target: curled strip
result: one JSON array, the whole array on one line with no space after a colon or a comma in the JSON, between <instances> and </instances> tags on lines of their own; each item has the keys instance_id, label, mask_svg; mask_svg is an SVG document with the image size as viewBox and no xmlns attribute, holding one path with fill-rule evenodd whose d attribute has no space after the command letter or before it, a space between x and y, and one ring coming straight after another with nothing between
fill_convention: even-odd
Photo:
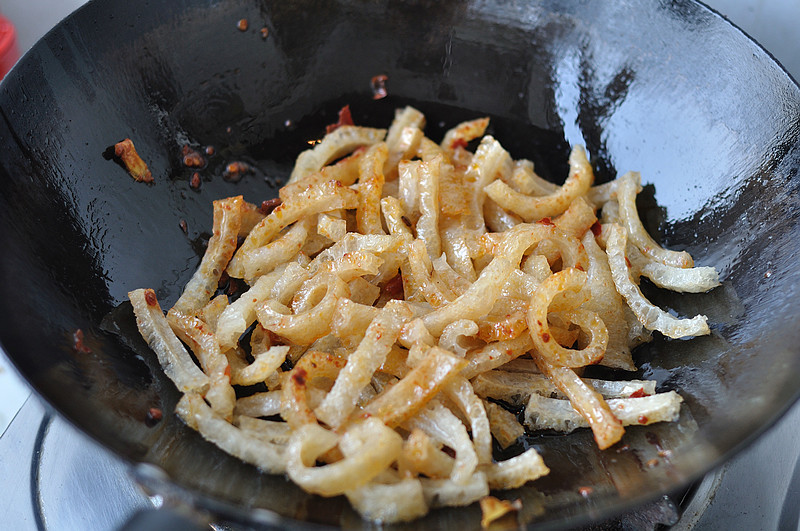
<instances>
[{"instance_id":1,"label":"curled strip","mask_svg":"<svg viewBox=\"0 0 800 531\"><path fill-rule=\"evenodd\" d=\"M527 319L530 334L536 348L543 357L556 365L568 367L581 367L599 362L603 357L608 341L608 333L602 321L595 313L582 310L562 312L562 316L568 321L577 324L591 333L591 341L587 347L581 350L568 349L558 344L551 332L548 320L548 314L551 303L556 296L566 291L579 292L583 287L587 277L586 273L575 269L566 269L553 275L544 281L531 298Z\"/></svg>"},{"instance_id":2,"label":"curled strip","mask_svg":"<svg viewBox=\"0 0 800 531\"><path fill-rule=\"evenodd\" d=\"M563 212L574 200L588 191L594 179L593 173L586 157L584 149L580 146L575 146L570 156L570 173L563 186L556 192L546 196L538 197L531 197L516 191L503 181L497 180L488 185L485 190L487 195L500 206L520 216L527 222L537 221Z\"/></svg>"},{"instance_id":3,"label":"curled strip","mask_svg":"<svg viewBox=\"0 0 800 531\"><path fill-rule=\"evenodd\" d=\"M675 251L664 249L650 237L641 222L636 205L636 196L640 187L640 177L638 172L629 172L619 178L616 195L619 206L619 214L631 241L644 255L656 261L672 266L682 268L688 268L693 266L692 257L685 251Z\"/></svg>"},{"instance_id":4,"label":"curled strip","mask_svg":"<svg viewBox=\"0 0 800 531\"><path fill-rule=\"evenodd\" d=\"M618 291L624 298L639 321L647 328L651 330L657 330L671 338L705 335L710 333L705 315L698 315L690 319L678 319L657 307L645 298L638 286L632 282L626 261L625 252L627 240L625 229L618 225L612 223L609 227L609 232L606 249L613 279Z\"/></svg>"},{"instance_id":5,"label":"curled strip","mask_svg":"<svg viewBox=\"0 0 800 531\"><path fill-rule=\"evenodd\" d=\"M288 183L291 184L309 175L319 171L330 162L347 154L361 146L374 144L383 141L387 130L345 125L338 128L327 135L311 149L304 151L298 156Z\"/></svg>"},{"instance_id":6,"label":"curled strip","mask_svg":"<svg viewBox=\"0 0 800 531\"><path fill-rule=\"evenodd\" d=\"M367 419L362 422L351 425L341 437L315 424L307 424L298 429L292 436L286 450L287 463L286 467L289 477L306 491L325 496L335 496L357 488L366 484L385 470L398 458L402 448L402 437L393 430L385 426L378 419ZM314 466L315 460L338 445L344 456L342 460L322 466Z\"/></svg>"}]
</instances>

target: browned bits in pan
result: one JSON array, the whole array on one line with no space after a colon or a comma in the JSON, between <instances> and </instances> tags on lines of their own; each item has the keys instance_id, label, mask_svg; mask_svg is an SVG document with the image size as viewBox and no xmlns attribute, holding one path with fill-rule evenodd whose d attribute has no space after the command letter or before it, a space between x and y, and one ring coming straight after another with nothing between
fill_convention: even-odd
<instances>
[{"instance_id":1,"label":"browned bits in pan","mask_svg":"<svg viewBox=\"0 0 800 531\"><path fill-rule=\"evenodd\" d=\"M269 34L269 30L266 26L262 28L261 28L260 32L262 39L266 40L268 38Z\"/></svg>"},{"instance_id":2,"label":"browned bits in pan","mask_svg":"<svg viewBox=\"0 0 800 531\"><path fill-rule=\"evenodd\" d=\"M243 18L238 21L237 26L238 29L243 32L247 30L249 25L247 18Z\"/></svg>"},{"instance_id":3,"label":"browned bits in pan","mask_svg":"<svg viewBox=\"0 0 800 531\"><path fill-rule=\"evenodd\" d=\"M199 173L195 172L194 172L191 177L190 184L191 188L195 189L199 189L200 185L201 185L201 181Z\"/></svg>"},{"instance_id":4,"label":"browned bits in pan","mask_svg":"<svg viewBox=\"0 0 800 531\"><path fill-rule=\"evenodd\" d=\"M188 234L188 227L187 223L184 219L180 219L179 224L179 225L181 229L184 234Z\"/></svg>"},{"instance_id":5,"label":"browned bits in pan","mask_svg":"<svg viewBox=\"0 0 800 531\"><path fill-rule=\"evenodd\" d=\"M183 164L187 167L200 168L205 166L206 161L202 154L188 146L189 145L184 145L182 149L182 160Z\"/></svg>"},{"instance_id":6,"label":"browned bits in pan","mask_svg":"<svg viewBox=\"0 0 800 531\"><path fill-rule=\"evenodd\" d=\"M138 182L153 182L153 178L149 169L143 159L139 156L131 139L127 138L115 145L114 150L115 155L121 160L132 177Z\"/></svg>"},{"instance_id":7,"label":"browned bits in pan","mask_svg":"<svg viewBox=\"0 0 800 531\"><path fill-rule=\"evenodd\" d=\"M232 182L236 182L240 180L243 175L251 171L251 167L247 163L240 161L235 161L228 164L222 176L227 180Z\"/></svg>"},{"instance_id":8,"label":"browned bits in pan","mask_svg":"<svg viewBox=\"0 0 800 531\"><path fill-rule=\"evenodd\" d=\"M373 99L376 100L385 98L388 94L385 86L388 79L387 75L377 75L371 78L371 86L373 94Z\"/></svg>"},{"instance_id":9,"label":"browned bits in pan","mask_svg":"<svg viewBox=\"0 0 800 531\"><path fill-rule=\"evenodd\" d=\"M204 150L205 154L208 156L213 156L215 153L216 152L214 146L206 146Z\"/></svg>"}]
</instances>

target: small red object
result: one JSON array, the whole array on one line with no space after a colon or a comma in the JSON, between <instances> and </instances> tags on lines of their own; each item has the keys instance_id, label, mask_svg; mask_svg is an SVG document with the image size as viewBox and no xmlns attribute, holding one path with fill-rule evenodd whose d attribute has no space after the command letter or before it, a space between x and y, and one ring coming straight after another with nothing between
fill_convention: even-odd
<instances>
[{"instance_id":1,"label":"small red object","mask_svg":"<svg viewBox=\"0 0 800 531\"><path fill-rule=\"evenodd\" d=\"M12 67L20 57L20 53L17 44L16 35L16 31L12 23L0 14L0 78L1 80Z\"/></svg>"}]
</instances>

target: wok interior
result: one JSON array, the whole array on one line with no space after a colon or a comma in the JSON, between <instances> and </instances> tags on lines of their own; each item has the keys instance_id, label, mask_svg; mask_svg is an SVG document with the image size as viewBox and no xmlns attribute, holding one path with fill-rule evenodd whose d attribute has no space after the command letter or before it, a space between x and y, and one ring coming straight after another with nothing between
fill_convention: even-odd
<instances>
[{"instance_id":1,"label":"wok interior","mask_svg":"<svg viewBox=\"0 0 800 531\"><path fill-rule=\"evenodd\" d=\"M350 103L356 124L385 126L397 107L410 102L428 115L427 133L435 139L460 120L491 115L491 133L516 157L532 158L541 175L562 183L570 144L586 144L600 183L628 170L640 170L647 190L639 201L647 226L669 246L688 249L700 265L715 265L725 285L706 295L677 295L648 290L655 302L682 315L708 314L713 334L690 341L657 340L636 352L642 376L681 393L686 401L680 423L629 429L621 445L600 453L587 430L567 436L530 436L524 443L540 449L552 475L506 495L523 498L522 520L565 525L610 514L687 484L772 422L797 396L799 328L797 243L800 90L756 44L708 10L690 2L612 6L566 2L514 6L480 2L280 2L183 0L149 10L138 4L113 0L92 2L56 28L26 56L0 88L2 278L10 293L2 299L0 337L7 353L37 390L79 427L128 460L155 464L204 502L237 518L262 518L253 508L266 508L293 519L353 527L364 525L341 498L323 499L303 493L283 477L266 476L219 451L170 415L153 428L143 420L150 406L172 411L178 396L137 334L125 293L138 287L153 287L166 308L174 302L199 261L211 224L211 200L238 193L254 203L276 195L276 187L308 140L319 137L343 104ZM131 137L155 176L155 185L136 183L104 152L124 137ZM215 147L199 191L188 187L192 170L181 166L180 149L185 144ZM479 508L434 511L413 528L477 527ZM247 160L256 170L234 185L221 178L225 162ZM369 80L378 73L388 75L388 98L373 101ZM90 353L73 350L72 333L81 328ZM594 488L590 502L578 493L581 486ZM240 18L250 21L247 33L236 29Z\"/></svg>"}]
</instances>

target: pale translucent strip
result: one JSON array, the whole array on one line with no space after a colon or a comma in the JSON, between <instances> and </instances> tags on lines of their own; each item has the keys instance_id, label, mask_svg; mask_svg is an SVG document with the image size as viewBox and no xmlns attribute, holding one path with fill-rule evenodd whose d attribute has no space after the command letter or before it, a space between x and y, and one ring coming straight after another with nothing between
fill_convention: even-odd
<instances>
[{"instance_id":1,"label":"pale translucent strip","mask_svg":"<svg viewBox=\"0 0 800 531\"><path fill-rule=\"evenodd\" d=\"M488 417L482 401L475 393L469 381L462 377L455 377L444 388L444 394L461 412L468 419L473 443L480 464L492 462L492 439Z\"/></svg>"},{"instance_id":2,"label":"pale translucent strip","mask_svg":"<svg viewBox=\"0 0 800 531\"><path fill-rule=\"evenodd\" d=\"M385 179L383 171L384 164L388 156L387 144L379 143L368 148L359 165L358 196L358 202L356 210L356 219L357 231L363 234L384 234L381 223L380 214L380 200L383 194L383 187Z\"/></svg>"},{"instance_id":3,"label":"pale translucent strip","mask_svg":"<svg viewBox=\"0 0 800 531\"><path fill-rule=\"evenodd\" d=\"M418 192L420 216L416 224L417 237L424 241L429 257L438 257L441 253L441 243L438 229L440 212L439 202L440 180L441 175L453 171L452 165L446 163L443 157L437 157L429 161L421 163L418 175Z\"/></svg>"},{"instance_id":4,"label":"pale translucent strip","mask_svg":"<svg viewBox=\"0 0 800 531\"><path fill-rule=\"evenodd\" d=\"M586 288L590 294L590 299L583 304L584 309L596 312L605 325L608 333L608 342L605 353L600 364L606 366L630 371L636 369L631 354L628 342L628 335L630 328L625 318L625 304L624 300L617 291L613 280L607 256L599 246L591 232L587 232L582 239L589 261L587 276Z\"/></svg>"},{"instance_id":5,"label":"pale translucent strip","mask_svg":"<svg viewBox=\"0 0 800 531\"><path fill-rule=\"evenodd\" d=\"M463 484L467 482L475 471L478 464L478 457L471 440L463 423L447 408L437 401L433 401L425 408L421 410L414 416L407 420L404 426L410 429L418 428L430 436L456 451L454 466L450 477L455 483Z\"/></svg>"},{"instance_id":6,"label":"pale translucent strip","mask_svg":"<svg viewBox=\"0 0 800 531\"><path fill-rule=\"evenodd\" d=\"M282 230L296 221L302 218L313 214L346 208L355 208L357 204L357 192L344 186L334 179L305 189L277 207L257 225L250 232L228 265L228 274L236 278L241 278L244 274L244 269L240 263L239 255L243 256L251 251L268 243Z\"/></svg>"},{"instance_id":7,"label":"pale translucent strip","mask_svg":"<svg viewBox=\"0 0 800 531\"><path fill-rule=\"evenodd\" d=\"M420 480L413 478L399 480L395 483L382 483L372 482L357 488L347 490L345 494L352 506L362 517L379 525L411 521L427 514L428 506L425 500Z\"/></svg>"},{"instance_id":8,"label":"pale translucent strip","mask_svg":"<svg viewBox=\"0 0 800 531\"><path fill-rule=\"evenodd\" d=\"M413 316L403 301L389 301L367 328L365 335L355 351L349 355L346 365L339 373L330 391L321 404L315 411L317 418L330 426L337 428L348 418L355 408L360 391L369 384L373 374L382 364L399 335L401 328Z\"/></svg>"},{"instance_id":9,"label":"pale translucent strip","mask_svg":"<svg viewBox=\"0 0 800 531\"><path fill-rule=\"evenodd\" d=\"M630 308L642 324L648 329L657 330L671 338L705 335L710 333L705 315L698 315L690 319L678 319L657 307L645 298L638 286L633 283L625 258L626 240L625 229L613 223L609 228L609 233L606 250L613 279L618 292L624 297Z\"/></svg>"},{"instance_id":10,"label":"pale translucent strip","mask_svg":"<svg viewBox=\"0 0 800 531\"><path fill-rule=\"evenodd\" d=\"M234 415L239 415L253 417L267 417L279 414L280 412L281 401L283 392L280 389L275 391L271 391L256 393L249 396L237 399L234 411Z\"/></svg>"},{"instance_id":11,"label":"pale translucent strip","mask_svg":"<svg viewBox=\"0 0 800 531\"><path fill-rule=\"evenodd\" d=\"M184 314L193 315L206 305L216 291L222 274L235 252L241 223L242 196L235 196L213 202L213 226L212 235L199 266L185 287L174 308Z\"/></svg>"},{"instance_id":12,"label":"pale translucent strip","mask_svg":"<svg viewBox=\"0 0 800 531\"><path fill-rule=\"evenodd\" d=\"M229 454L255 466L266 473L279 474L286 471L285 447L264 440L260 437L238 428L213 412L200 395L195 393L188 393L181 398L176 407L176 412L188 426L197 431L207 440Z\"/></svg>"},{"instance_id":13,"label":"pale translucent strip","mask_svg":"<svg viewBox=\"0 0 800 531\"><path fill-rule=\"evenodd\" d=\"M638 398L608 399L609 406L616 417L625 425L645 425L657 422L672 422L678 419L682 398L674 391ZM587 421L574 410L569 401L542 397L538 395L532 395L526 408L525 417L526 425L532 429L550 429L563 432L569 432L582 427L588 427Z\"/></svg>"},{"instance_id":14,"label":"pale translucent strip","mask_svg":"<svg viewBox=\"0 0 800 531\"><path fill-rule=\"evenodd\" d=\"M494 342L476 350L471 351L466 354L466 358L469 363L462 373L464 377L471 379L483 373L501 366L518 357L530 351L533 347L533 342L529 334L522 334L516 338L509 340Z\"/></svg>"},{"instance_id":15,"label":"pale translucent strip","mask_svg":"<svg viewBox=\"0 0 800 531\"><path fill-rule=\"evenodd\" d=\"M641 188L639 172L629 172L618 179L616 197L619 207L619 214L622 222L632 243L646 256L652 259L675 267L686 268L694 266L692 258L686 251L674 251L665 249L655 242L642 225L636 205L636 196Z\"/></svg>"},{"instance_id":16,"label":"pale translucent strip","mask_svg":"<svg viewBox=\"0 0 800 531\"><path fill-rule=\"evenodd\" d=\"M324 138L312 148L299 154L287 184L291 184L308 175L317 172L331 162L351 152L361 146L374 144L383 141L387 130L345 125L324 136Z\"/></svg>"},{"instance_id":17,"label":"pale translucent strip","mask_svg":"<svg viewBox=\"0 0 800 531\"><path fill-rule=\"evenodd\" d=\"M298 254L306 243L315 226L315 220L313 216L308 216L296 222L284 233L270 243L240 254L238 259L243 272L243 278L251 285L261 276L269 273L290 261Z\"/></svg>"},{"instance_id":18,"label":"pale translucent strip","mask_svg":"<svg viewBox=\"0 0 800 531\"><path fill-rule=\"evenodd\" d=\"M537 221L547 217L551 217L561 213L578 197L584 195L589 189L594 179L591 167L588 162L584 149L580 146L575 146L570 156L570 172L563 186L557 191L549 195L537 197L524 195L516 191L503 181L497 180L486 186L485 193L501 207L518 215L527 222Z\"/></svg>"},{"instance_id":19,"label":"pale translucent strip","mask_svg":"<svg viewBox=\"0 0 800 531\"><path fill-rule=\"evenodd\" d=\"M504 449L515 443L525 433L523 427L517 420L516 416L498 404L484 400L484 405L489 421L491 433L500 445Z\"/></svg>"},{"instance_id":20,"label":"pale translucent strip","mask_svg":"<svg viewBox=\"0 0 800 531\"><path fill-rule=\"evenodd\" d=\"M444 507L464 507L477 501L489 494L490 487L487 481L487 477L484 472L476 471L464 482L458 482L451 479L435 479L421 478L423 493L426 501L431 508Z\"/></svg>"},{"instance_id":21,"label":"pale translucent strip","mask_svg":"<svg viewBox=\"0 0 800 531\"><path fill-rule=\"evenodd\" d=\"M361 422L350 425L341 437L333 432L327 430L316 424L306 424L294 432L286 449L286 468L289 478L306 491L323 496L335 496L362 486L388 468L398 457L402 448L402 437L393 430L387 427L377 419L368 418ZM321 466L315 466L315 461L324 453L334 448L338 444L344 459Z\"/></svg>"},{"instance_id":22,"label":"pale translucent strip","mask_svg":"<svg viewBox=\"0 0 800 531\"><path fill-rule=\"evenodd\" d=\"M534 448L530 448L524 452L512 458L482 467L487 476L488 484L491 489L511 489L518 488L528 482L549 474L550 470L545 464L540 454Z\"/></svg>"},{"instance_id":23,"label":"pale translucent strip","mask_svg":"<svg viewBox=\"0 0 800 531\"><path fill-rule=\"evenodd\" d=\"M439 346L463 358L469 349L469 346L465 345L466 339L475 337L478 332L478 326L473 320L461 319L451 323L445 327L439 339Z\"/></svg>"},{"instance_id":24,"label":"pale translucent strip","mask_svg":"<svg viewBox=\"0 0 800 531\"><path fill-rule=\"evenodd\" d=\"M222 352L214 334L204 322L197 317L184 315L173 308L167 313L167 320L177 336L190 347L205 373L209 376L209 388L205 394L205 398L216 413L227 419L231 419L236 398L234 390L230 382L230 369L227 358Z\"/></svg>"},{"instance_id":25,"label":"pale translucent strip","mask_svg":"<svg viewBox=\"0 0 800 531\"><path fill-rule=\"evenodd\" d=\"M149 346L155 353L164 372L175 384L180 392L205 392L209 385L209 377L197 366L184 346L172 330L156 299L155 292L150 289L138 289L128 293L136 319L138 330ZM155 303L151 305L147 303L148 299Z\"/></svg>"}]
</instances>

